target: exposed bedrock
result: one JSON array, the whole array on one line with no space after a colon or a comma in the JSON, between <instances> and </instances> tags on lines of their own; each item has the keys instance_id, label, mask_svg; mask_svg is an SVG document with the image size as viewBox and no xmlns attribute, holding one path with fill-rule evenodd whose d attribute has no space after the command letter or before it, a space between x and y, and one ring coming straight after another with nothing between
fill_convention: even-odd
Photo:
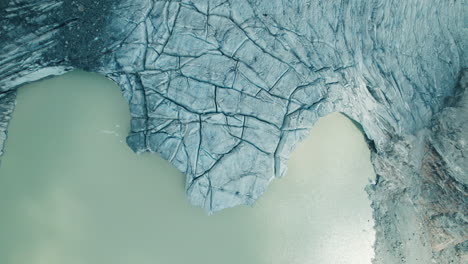
<instances>
[{"instance_id":1,"label":"exposed bedrock","mask_svg":"<svg viewBox=\"0 0 468 264\"><path fill-rule=\"evenodd\" d=\"M368 187L376 223L376 263L465 263L468 259L468 152L467 148L468 138L468 71L464 70L461 75L455 94L445 100L445 108L434 116L428 127L420 130L414 135L406 135L393 142L391 149L385 152L372 152L372 160L377 176L377 183Z\"/></svg>"},{"instance_id":2,"label":"exposed bedrock","mask_svg":"<svg viewBox=\"0 0 468 264\"><path fill-rule=\"evenodd\" d=\"M14 105L14 90L22 84L78 68L101 73L118 83L130 106L131 130L126 142L136 152L157 152L187 175L186 190L191 203L212 212L241 204L252 204L260 197L272 179L285 175L287 158L317 119L329 113L339 111L360 123L370 146L378 181L368 188L373 204L378 234L376 263L426 263L433 260L439 263L462 259L467 250L466 217L466 129L467 115L459 114L464 104L463 85L457 83L466 64L465 46L467 40L462 1L392 0L307 1L253 0L220 1L88 0L11 0L0 5L0 143L5 138L4 132ZM408 249L412 243L419 246L417 251Z\"/></svg>"}]
</instances>

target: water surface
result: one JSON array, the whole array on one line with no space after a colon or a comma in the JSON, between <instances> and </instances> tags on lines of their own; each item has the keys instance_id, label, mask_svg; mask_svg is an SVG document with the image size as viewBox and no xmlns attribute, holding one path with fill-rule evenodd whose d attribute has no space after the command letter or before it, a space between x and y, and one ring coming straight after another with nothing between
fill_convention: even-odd
<instances>
[{"instance_id":1,"label":"water surface","mask_svg":"<svg viewBox=\"0 0 468 264\"><path fill-rule=\"evenodd\" d=\"M5 264L160 264L309 264L370 263L374 233L369 199L363 189L373 175L368 150L361 133L348 119L339 114L332 114L320 120L313 128L310 136L294 151L286 178L273 181L266 193L253 207L238 207L207 216L204 211L189 204L184 195L184 176L156 154L135 155L125 144L125 137L129 129L129 116L128 107L115 84L99 75L77 71L61 76L27 85L19 89L17 106L9 130L9 137L0 169L0 263Z\"/></svg>"}]
</instances>

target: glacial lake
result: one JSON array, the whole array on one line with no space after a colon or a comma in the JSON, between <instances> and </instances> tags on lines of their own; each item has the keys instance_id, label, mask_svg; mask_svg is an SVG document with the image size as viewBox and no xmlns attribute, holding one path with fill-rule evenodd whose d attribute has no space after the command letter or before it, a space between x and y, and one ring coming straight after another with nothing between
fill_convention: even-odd
<instances>
[{"instance_id":1,"label":"glacial lake","mask_svg":"<svg viewBox=\"0 0 468 264\"><path fill-rule=\"evenodd\" d=\"M349 119L340 114L332 114L319 120L313 128L308 138L298 146L289 162L287 177L274 180L265 194L253 207L246 206L223 210L209 217L202 209L191 206L185 196L183 175L156 154L134 154L126 145L125 138L129 129L129 114L128 107L116 85L102 76L81 71L75 71L61 76L29 84L19 89L16 108L9 129L9 136L0 166L0 263L5 264L238 264L360 264L371 263L375 233L373 229L372 210L364 188L374 176L369 152L362 134Z\"/></svg>"}]
</instances>

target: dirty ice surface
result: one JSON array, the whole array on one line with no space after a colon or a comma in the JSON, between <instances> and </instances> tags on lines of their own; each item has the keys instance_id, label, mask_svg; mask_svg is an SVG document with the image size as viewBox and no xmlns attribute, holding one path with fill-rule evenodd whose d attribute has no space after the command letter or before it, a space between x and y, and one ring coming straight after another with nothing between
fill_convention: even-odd
<instances>
[{"instance_id":1,"label":"dirty ice surface","mask_svg":"<svg viewBox=\"0 0 468 264\"><path fill-rule=\"evenodd\" d=\"M373 254L372 247L374 235L370 204L364 189L373 173L369 158L369 151L359 130L346 118L339 114L332 114L320 120L313 128L310 136L294 151L286 178L274 180L265 194L253 207L239 207L225 210L208 217L204 210L191 206L184 196L184 176L155 154L136 155L125 145L125 137L129 129L129 110L116 85L99 75L76 71L62 76L30 84L19 89L18 102L9 130L9 137L0 167L0 264L76 264L80 263L95 264L165 263L178 264L239 264L309 264L370 263Z\"/></svg>"}]
</instances>

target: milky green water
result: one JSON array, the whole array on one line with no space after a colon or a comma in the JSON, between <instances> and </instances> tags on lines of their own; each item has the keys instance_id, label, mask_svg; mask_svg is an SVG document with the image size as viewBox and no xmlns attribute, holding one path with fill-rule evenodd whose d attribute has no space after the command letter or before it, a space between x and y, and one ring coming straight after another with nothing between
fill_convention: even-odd
<instances>
[{"instance_id":1,"label":"milky green water","mask_svg":"<svg viewBox=\"0 0 468 264\"><path fill-rule=\"evenodd\" d=\"M296 149L289 163L289 171L285 178L273 181L266 193L253 207L238 207L207 216L204 211L189 204L184 195L184 176L155 154L136 155L125 145L125 137L129 128L129 116L128 107L115 84L101 76L77 71L58 77L27 85L19 89L17 107L10 125L5 154L0 165L0 264L252 264L309 264L370 263L374 238L370 205L364 187L373 176L368 150L361 133L350 121L340 114L334 114L322 119L316 124L307 140Z\"/></svg>"}]
</instances>

